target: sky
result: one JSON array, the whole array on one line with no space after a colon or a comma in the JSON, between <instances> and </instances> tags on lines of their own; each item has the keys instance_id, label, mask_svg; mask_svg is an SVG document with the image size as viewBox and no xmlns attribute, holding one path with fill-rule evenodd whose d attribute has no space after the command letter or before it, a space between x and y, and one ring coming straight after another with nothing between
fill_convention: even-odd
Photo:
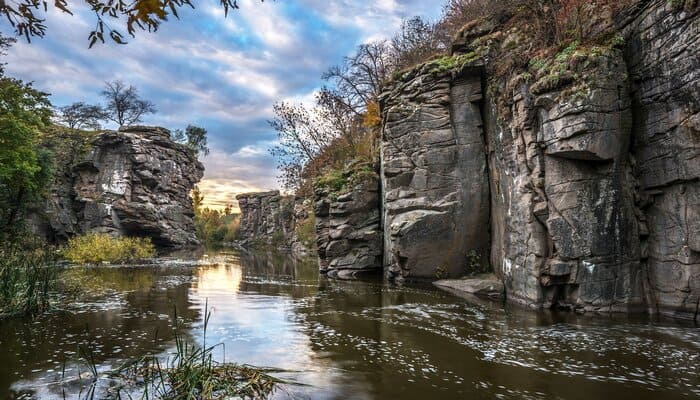
<instances>
[{"instance_id":1,"label":"sky","mask_svg":"<svg viewBox=\"0 0 700 400\"><path fill-rule=\"evenodd\" d=\"M78 101L94 104L102 102L99 93L105 82L120 79L137 87L141 96L155 104L158 113L144 118L144 124L176 129L192 124L208 129L210 155L202 158L206 171L199 185L205 197L204 205L217 208L234 203L236 193L279 189L275 162L267 150L276 143L277 135L267 122L273 117L272 106L277 100L310 104L314 94L324 83L320 77L323 72L353 53L357 46L368 41L389 38L399 27L403 19L418 15L435 20L440 14L442 1L400 0L377 0L369 2L354 0L238 0L239 9L231 11L226 18L217 0L195 1L196 9L181 9L180 20L165 21L156 33L140 32L125 45L109 43L88 48L88 36L96 21L83 2L70 2L74 16L49 8L46 19L47 35L27 43L21 39L11 48L5 58L7 75L33 82L36 88L50 93L53 105L62 106ZM1 20L0 31L8 34L12 30L6 20ZM123 26L113 23L115 29Z\"/></svg>"}]
</instances>

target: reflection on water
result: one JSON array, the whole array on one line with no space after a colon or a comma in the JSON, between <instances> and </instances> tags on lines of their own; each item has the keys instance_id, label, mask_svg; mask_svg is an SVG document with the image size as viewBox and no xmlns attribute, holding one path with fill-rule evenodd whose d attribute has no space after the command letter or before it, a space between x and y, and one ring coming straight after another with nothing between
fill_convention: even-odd
<instances>
[{"instance_id":1,"label":"reflection on water","mask_svg":"<svg viewBox=\"0 0 700 400\"><path fill-rule=\"evenodd\" d=\"M117 365L122 361L148 353L167 354L173 347L172 317L175 309L184 322L191 340L201 341L205 303L212 312L206 343L224 343L216 351L217 359L286 369L281 376L310 386L286 386L286 392L277 392L276 397L347 399L388 398L552 398L571 399L608 398L631 399L694 398L700 396L700 332L694 327L643 319L578 316L573 314L533 313L490 303L471 303L426 286L397 287L368 282L338 282L319 279L315 263L294 260L281 254L221 254L194 265L170 259L157 266L76 270L76 279L103 289L101 298L83 301L32 320L15 319L0 322L0 398L77 398L78 385L51 385L65 376L75 376L85 369L76 352L79 345L90 347L102 371Z\"/></svg>"}]
</instances>

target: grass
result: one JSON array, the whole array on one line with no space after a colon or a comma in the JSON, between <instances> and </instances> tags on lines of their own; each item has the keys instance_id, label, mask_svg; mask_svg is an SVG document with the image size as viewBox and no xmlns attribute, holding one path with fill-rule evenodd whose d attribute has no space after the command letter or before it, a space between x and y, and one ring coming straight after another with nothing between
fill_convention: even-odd
<instances>
[{"instance_id":1,"label":"grass","mask_svg":"<svg viewBox=\"0 0 700 400\"><path fill-rule=\"evenodd\" d=\"M26 250L16 246L0 247L0 317L20 315L35 315L49 308L51 291L56 287L59 269L55 253L49 248L39 248Z\"/></svg>"},{"instance_id":2,"label":"grass","mask_svg":"<svg viewBox=\"0 0 700 400\"><path fill-rule=\"evenodd\" d=\"M155 249L149 238L115 237L108 234L100 233L88 233L88 234L71 238L66 246L63 250L63 256L68 260L74 263L87 264L98 264L106 262L111 263L123 263L141 260L153 257L155 254Z\"/></svg>"},{"instance_id":3,"label":"grass","mask_svg":"<svg viewBox=\"0 0 700 400\"><path fill-rule=\"evenodd\" d=\"M341 195L349 192L356 185L377 175L373 168L368 163L359 163L348 170L334 169L330 169L323 175L315 180L314 185L317 188L323 188L328 191L330 199L334 200Z\"/></svg>"},{"instance_id":4,"label":"grass","mask_svg":"<svg viewBox=\"0 0 700 400\"><path fill-rule=\"evenodd\" d=\"M116 389L116 398L132 398L133 393L141 393L135 398L170 400L212 400L236 398L251 399L260 399L269 397L283 383L288 383L270 375L270 373L283 371L233 363L218 362L213 359L213 351L222 344L207 346L206 335L211 314L206 304L202 344L191 344L181 333L182 325L175 312L175 356L164 361L154 355L147 355L127 362L116 369L103 375L110 379L111 390ZM96 394L100 378L94 359L88 349L82 349L81 355L92 377L85 392L89 395L85 398L98 398Z\"/></svg>"}]
</instances>

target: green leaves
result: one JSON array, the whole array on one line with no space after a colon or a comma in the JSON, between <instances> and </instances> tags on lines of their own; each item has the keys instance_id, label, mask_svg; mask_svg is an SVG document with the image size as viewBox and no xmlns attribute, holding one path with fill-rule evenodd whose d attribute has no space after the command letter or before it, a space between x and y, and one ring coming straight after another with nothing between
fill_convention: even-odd
<instances>
[{"instance_id":1,"label":"green leaves","mask_svg":"<svg viewBox=\"0 0 700 400\"><path fill-rule=\"evenodd\" d=\"M51 109L47 94L34 89L30 83L25 83L19 80L0 75L0 233L10 228L30 201L38 197L48 179L48 170L51 164L49 154L37 154L39 131L50 123Z\"/></svg>"}]
</instances>

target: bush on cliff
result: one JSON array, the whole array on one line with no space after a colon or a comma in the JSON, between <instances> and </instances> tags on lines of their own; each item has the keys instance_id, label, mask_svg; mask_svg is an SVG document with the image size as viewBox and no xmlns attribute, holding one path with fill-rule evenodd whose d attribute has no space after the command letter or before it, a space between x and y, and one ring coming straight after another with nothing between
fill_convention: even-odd
<instances>
[{"instance_id":1,"label":"bush on cliff","mask_svg":"<svg viewBox=\"0 0 700 400\"><path fill-rule=\"evenodd\" d=\"M89 233L82 236L77 236L70 239L67 245L63 250L63 256L68 260L74 263L86 264L115 263L123 263L141 260L153 257L156 253L150 238L120 237L114 237L108 234L102 233Z\"/></svg>"}]
</instances>

